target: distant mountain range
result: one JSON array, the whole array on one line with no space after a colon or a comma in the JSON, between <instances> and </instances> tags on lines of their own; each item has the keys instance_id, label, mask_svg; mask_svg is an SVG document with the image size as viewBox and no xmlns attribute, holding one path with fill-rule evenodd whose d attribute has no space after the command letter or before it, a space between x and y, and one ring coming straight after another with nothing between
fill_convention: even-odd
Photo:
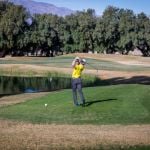
<instances>
[{"instance_id":1,"label":"distant mountain range","mask_svg":"<svg viewBox=\"0 0 150 150\"><path fill-rule=\"evenodd\" d=\"M8 1L12 2L17 5L21 5L25 7L31 14L44 14L44 13L48 14L52 13L50 14L55 14L59 16L64 16L69 15L73 13L74 13L74 11L70 9L62 7L58 7L52 4L41 2L36 2L32 0L10 0Z\"/></svg>"}]
</instances>

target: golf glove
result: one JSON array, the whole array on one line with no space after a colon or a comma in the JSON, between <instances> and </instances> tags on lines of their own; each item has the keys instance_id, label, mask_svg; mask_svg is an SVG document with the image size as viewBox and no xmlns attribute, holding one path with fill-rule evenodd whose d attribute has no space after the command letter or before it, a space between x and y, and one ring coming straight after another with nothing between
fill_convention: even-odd
<instances>
[{"instance_id":1,"label":"golf glove","mask_svg":"<svg viewBox=\"0 0 150 150\"><path fill-rule=\"evenodd\" d=\"M75 57L75 58L72 62L72 66L74 66L76 61L76 60L80 60L80 58L79 57Z\"/></svg>"}]
</instances>

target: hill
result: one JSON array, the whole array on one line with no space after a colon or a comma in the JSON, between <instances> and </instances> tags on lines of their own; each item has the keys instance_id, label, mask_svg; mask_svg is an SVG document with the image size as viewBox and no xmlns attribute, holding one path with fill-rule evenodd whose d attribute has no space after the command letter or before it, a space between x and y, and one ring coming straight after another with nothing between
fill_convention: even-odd
<instances>
[{"instance_id":1,"label":"hill","mask_svg":"<svg viewBox=\"0 0 150 150\"><path fill-rule=\"evenodd\" d=\"M25 7L31 14L45 14L43 13L51 14L49 13L55 14L59 16L64 16L69 15L74 12L72 11L74 10L67 9L69 8L59 7L55 6L55 5L42 2L36 2L32 0L9 0L12 2L17 5L21 5Z\"/></svg>"}]
</instances>

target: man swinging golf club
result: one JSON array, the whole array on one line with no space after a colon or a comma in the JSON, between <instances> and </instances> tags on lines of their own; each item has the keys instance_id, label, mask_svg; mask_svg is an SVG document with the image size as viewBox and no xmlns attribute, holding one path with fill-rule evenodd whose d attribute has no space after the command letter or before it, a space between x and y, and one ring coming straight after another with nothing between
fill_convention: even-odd
<instances>
[{"instance_id":1,"label":"man swinging golf club","mask_svg":"<svg viewBox=\"0 0 150 150\"><path fill-rule=\"evenodd\" d=\"M72 65L73 69L72 76L72 86L73 98L75 106L80 106L78 105L85 106L85 99L82 91L82 87L81 74L84 69L84 65L86 64L86 60L84 59L82 59L78 57L77 57L73 60ZM81 103L78 103L77 96L77 90L78 92L80 97Z\"/></svg>"}]
</instances>

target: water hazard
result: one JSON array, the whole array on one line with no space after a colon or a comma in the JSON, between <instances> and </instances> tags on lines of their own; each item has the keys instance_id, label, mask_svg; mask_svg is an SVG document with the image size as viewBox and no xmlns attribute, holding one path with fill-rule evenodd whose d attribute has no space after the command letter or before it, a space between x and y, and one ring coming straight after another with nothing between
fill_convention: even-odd
<instances>
[{"instance_id":1,"label":"water hazard","mask_svg":"<svg viewBox=\"0 0 150 150\"><path fill-rule=\"evenodd\" d=\"M70 78L60 77L16 77L0 76L0 94L10 94L27 93L38 92L51 91L63 89L70 88L71 86L71 80Z\"/></svg>"}]
</instances>

